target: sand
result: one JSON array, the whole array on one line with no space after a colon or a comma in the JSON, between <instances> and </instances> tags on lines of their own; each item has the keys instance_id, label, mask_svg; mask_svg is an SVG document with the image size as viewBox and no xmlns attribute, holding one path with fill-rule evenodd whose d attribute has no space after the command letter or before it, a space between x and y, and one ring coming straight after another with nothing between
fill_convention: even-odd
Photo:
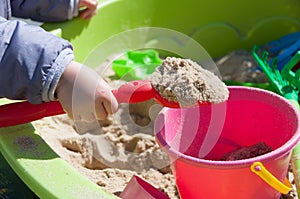
<instances>
[{"instance_id":1,"label":"sand","mask_svg":"<svg viewBox=\"0 0 300 199\"><path fill-rule=\"evenodd\" d=\"M156 115L163 108L152 100L142 103L131 105L121 104L117 113L106 120L100 122L99 135L94 135L88 134L80 135L76 133L73 121L65 115L56 116L47 118L33 122L33 124L46 142L53 148L55 152L81 173L104 189L118 196L134 174L139 176L164 192L168 194L171 199L179 199L174 179L169 167L168 158L165 153L161 150L155 141L153 134L153 125ZM246 51L235 51L217 60L216 61L222 76L225 80L229 80L255 82L262 82L267 81L262 72L256 68L256 64L252 58L251 54ZM291 196L284 196L289 199L295 198Z\"/></svg>"},{"instance_id":2,"label":"sand","mask_svg":"<svg viewBox=\"0 0 300 199\"><path fill-rule=\"evenodd\" d=\"M164 98L170 101L180 102L181 107L189 107L197 105L198 101L202 102L206 102L214 104L223 102L227 100L229 95L229 92L225 84L213 73L203 68L195 62L189 59L184 59L172 57L167 57L163 62L161 66L157 67L156 69L148 78L151 82L153 86L160 94Z\"/></svg>"},{"instance_id":3,"label":"sand","mask_svg":"<svg viewBox=\"0 0 300 199\"><path fill-rule=\"evenodd\" d=\"M259 142L255 144L250 146L239 148L223 155L221 158L222 162L223 161L241 160L244 159L253 158L258 156L263 155L272 151L272 148L268 146L263 142Z\"/></svg>"},{"instance_id":4,"label":"sand","mask_svg":"<svg viewBox=\"0 0 300 199\"><path fill-rule=\"evenodd\" d=\"M98 135L85 134L81 135L77 134L73 122L66 115L62 115L48 118L33 122L33 124L44 139L54 150L60 156L73 166L81 173L106 190L117 195L122 191L134 173L142 177L160 189L167 193L173 198L177 198L177 191L175 185L174 179L170 172L167 156L161 151L155 141L152 131L154 118L144 118L133 110L140 109L141 104L138 105L121 105L117 113L106 120L101 122L102 129L102 133ZM148 101L144 103L144 107L148 104L153 104L156 106L153 101ZM131 115L127 112L130 108Z\"/></svg>"}]
</instances>

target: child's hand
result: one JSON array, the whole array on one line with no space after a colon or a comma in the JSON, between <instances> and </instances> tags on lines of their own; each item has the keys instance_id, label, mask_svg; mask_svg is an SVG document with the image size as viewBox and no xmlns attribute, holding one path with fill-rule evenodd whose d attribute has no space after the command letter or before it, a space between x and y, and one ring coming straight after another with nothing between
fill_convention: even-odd
<instances>
[{"instance_id":1,"label":"child's hand","mask_svg":"<svg viewBox=\"0 0 300 199\"><path fill-rule=\"evenodd\" d=\"M72 61L67 67L64 72L59 82L58 86L56 90L57 96L60 102L67 114L75 120L90 122L96 120L101 120L106 119L108 115L116 112L118 107L118 103L111 91L111 87L93 70L79 63Z\"/></svg>"},{"instance_id":2,"label":"child's hand","mask_svg":"<svg viewBox=\"0 0 300 199\"><path fill-rule=\"evenodd\" d=\"M80 9L83 8L83 10L80 14L79 16L83 19L87 20L91 18L93 16L97 14L97 12L98 0L79 0L79 4L78 6Z\"/></svg>"}]
</instances>

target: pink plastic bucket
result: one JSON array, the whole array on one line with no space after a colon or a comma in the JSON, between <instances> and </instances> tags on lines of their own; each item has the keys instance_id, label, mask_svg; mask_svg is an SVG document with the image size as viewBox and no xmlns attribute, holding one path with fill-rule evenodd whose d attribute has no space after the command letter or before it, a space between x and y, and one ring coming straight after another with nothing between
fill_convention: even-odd
<instances>
[{"instance_id":1,"label":"pink plastic bucket","mask_svg":"<svg viewBox=\"0 0 300 199\"><path fill-rule=\"evenodd\" d=\"M161 147L170 157L172 171L175 176L177 185L181 198L186 199L226 199L231 198L254 199L279 199L282 194L250 169L254 163L260 163L276 178L282 183L285 179L287 172L292 150L299 140L300 133L299 126L300 121L298 110L288 101L282 97L271 92L260 89L236 86L238 87L229 87L230 95L228 101L224 103L216 105L185 109L176 109L164 108L157 117L155 124L156 139ZM224 154L241 147L250 146L259 142L264 142L274 150L272 152L252 158L242 160L228 161L219 161Z\"/></svg>"}]
</instances>

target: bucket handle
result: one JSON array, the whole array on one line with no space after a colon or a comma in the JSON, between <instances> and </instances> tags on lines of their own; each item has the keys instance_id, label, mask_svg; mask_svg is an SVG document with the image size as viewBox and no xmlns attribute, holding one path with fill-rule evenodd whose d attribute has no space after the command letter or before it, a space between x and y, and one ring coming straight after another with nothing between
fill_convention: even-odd
<instances>
[{"instance_id":1,"label":"bucket handle","mask_svg":"<svg viewBox=\"0 0 300 199\"><path fill-rule=\"evenodd\" d=\"M251 166L251 171L258 175L258 176L273 188L283 194L285 194L289 193L292 189L292 187L290 183L287 178L285 179L284 183L281 182L266 169L261 162L254 162Z\"/></svg>"}]
</instances>

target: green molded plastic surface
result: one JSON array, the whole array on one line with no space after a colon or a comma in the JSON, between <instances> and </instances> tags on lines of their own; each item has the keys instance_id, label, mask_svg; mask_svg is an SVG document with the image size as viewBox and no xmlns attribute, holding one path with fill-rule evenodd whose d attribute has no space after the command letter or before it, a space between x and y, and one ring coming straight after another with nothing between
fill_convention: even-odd
<instances>
[{"instance_id":1,"label":"green molded plastic surface","mask_svg":"<svg viewBox=\"0 0 300 199\"><path fill-rule=\"evenodd\" d=\"M44 24L42 27L68 40L73 44L76 60L85 63L91 67L95 67L113 52L114 48L106 48L101 50L98 57L90 56L97 47L114 35L130 29L142 27L161 27L179 31L193 38L201 44L213 58L219 57L233 50L242 49L250 50L254 44L260 45L279 38L286 34L300 30L300 1L291 0L281 1L266 0L262 1L254 0L250 1L230 0L224 1L220 0L204 1L189 0L185 1L180 0L149 0L145 1L139 0L101 0L98 14L89 21L85 21L78 18L68 22ZM117 198L102 190L95 184L75 171L72 167L54 153L51 148L47 145L35 130L31 124L27 124L6 128L0 128L0 150L7 161L20 178L41 198ZM0 104L9 103L3 99Z\"/></svg>"},{"instance_id":2,"label":"green molded plastic surface","mask_svg":"<svg viewBox=\"0 0 300 199\"><path fill-rule=\"evenodd\" d=\"M112 68L116 74L117 77L119 78L131 80L135 80L144 79L149 75L153 73L156 67L162 64L162 60L160 59L157 51L153 50L145 50L141 51L128 51L125 55L125 56L119 59L114 60L112 63Z\"/></svg>"},{"instance_id":3,"label":"green molded plastic surface","mask_svg":"<svg viewBox=\"0 0 300 199\"><path fill-rule=\"evenodd\" d=\"M24 183L15 173L4 158L0 152L0 198L10 198L27 199L31 199L35 198L35 195Z\"/></svg>"},{"instance_id":4,"label":"green molded plastic surface","mask_svg":"<svg viewBox=\"0 0 300 199\"><path fill-rule=\"evenodd\" d=\"M73 42L76 58L80 62L85 61L92 50L107 39L114 35L127 30L142 27L161 27L179 31L197 40L208 52L213 57L218 57L236 49L246 49L251 50L254 44L261 45L273 40L280 38L282 36L300 29L300 2L292 0L281 1L263 0L246 1L230 0L224 1L218 0L206 1L186 0L188 1L168 0L149 0L145 1L135 0L114 0L110 1L101 1L99 9L98 15L88 22L80 19L76 19L70 22L60 23L49 23L42 26L46 29L50 30L61 28L62 30L61 36Z\"/></svg>"}]
</instances>

